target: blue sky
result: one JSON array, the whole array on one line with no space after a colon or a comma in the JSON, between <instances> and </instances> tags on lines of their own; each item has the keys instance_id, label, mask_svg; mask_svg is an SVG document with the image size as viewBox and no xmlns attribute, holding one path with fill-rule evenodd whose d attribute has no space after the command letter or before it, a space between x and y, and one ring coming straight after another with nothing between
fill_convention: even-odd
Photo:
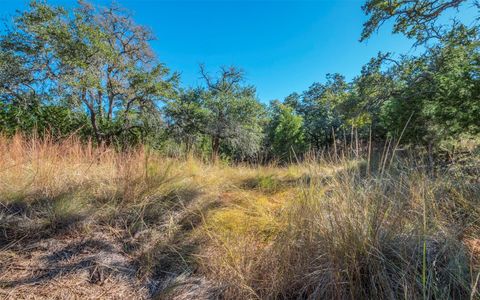
<instances>
[{"instance_id":1,"label":"blue sky","mask_svg":"<svg viewBox=\"0 0 480 300\"><path fill-rule=\"evenodd\" d=\"M184 1L151 1L116 0L117 3L133 12L136 22L151 28L157 38L152 44L160 60L173 70L182 72L182 86L195 86L201 83L198 68L199 63L204 63L212 73L221 65L235 65L245 69L247 82L256 85L259 99L264 102L274 99L282 99L292 92L301 92L314 82L324 80L325 74L336 72L344 74L349 80L359 73L362 66L379 51L399 53L413 53L412 42L402 36L390 34L389 26L382 29L368 41L361 44L358 40L366 17L361 10L362 1L352 0L328 1ZM16 10L25 8L27 1L0 0L3 16L12 16ZM76 1L55 0L48 2L69 7L74 6ZM103 6L111 1L89 1Z\"/></svg>"}]
</instances>

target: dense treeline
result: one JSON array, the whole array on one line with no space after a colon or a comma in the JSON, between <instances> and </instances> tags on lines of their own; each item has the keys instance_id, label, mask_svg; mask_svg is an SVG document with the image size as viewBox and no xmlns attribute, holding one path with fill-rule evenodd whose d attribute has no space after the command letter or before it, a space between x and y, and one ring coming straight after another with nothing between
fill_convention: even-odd
<instances>
[{"instance_id":1,"label":"dense treeline","mask_svg":"<svg viewBox=\"0 0 480 300\"><path fill-rule=\"evenodd\" d=\"M148 43L154 38L150 31L134 22L129 13L114 5L107 8L97 8L81 1L73 11L36 1L31 2L28 10L18 14L11 25L4 30L0 38L0 132L9 135L19 132L27 134L49 134L61 139L74 133L97 143L114 144L121 147L147 143L157 148L180 153L195 152L209 157L239 160L250 159L289 159L301 157L306 151L320 151L340 140L345 140L354 135L359 139L401 139L402 143L427 146L431 149L452 140L479 135L480 131L480 71L479 34L477 23L465 25L457 20L449 24L437 25L437 19L448 8L461 9L465 1L413 1L388 1L368 0L363 8L370 18L364 25L361 39L366 39L388 19L394 22L394 32L407 34L425 52L416 56L395 56L388 53L380 53L366 64L359 75L349 82L340 74L328 74L323 82L314 83L304 92L291 94L282 101L275 100L266 105L257 100L255 87L247 84L242 70L235 67L222 68L212 75L201 65L199 71L204 80L202 87L180 88L178 73L172 72L156 58Z\"/></svg>"}]
</instances>

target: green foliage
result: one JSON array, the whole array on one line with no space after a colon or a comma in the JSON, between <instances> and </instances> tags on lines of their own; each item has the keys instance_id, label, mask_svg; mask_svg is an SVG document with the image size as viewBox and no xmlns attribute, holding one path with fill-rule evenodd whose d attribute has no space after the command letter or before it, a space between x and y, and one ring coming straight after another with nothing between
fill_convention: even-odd
<instances>
[{"instance_id":1,"label":"green foliage","mask_svg":"<svg viewBox=\"0 0 480 300\"><path fill-rule=\"evenodd\" d=\"M21 13L16 17L12 28L0 39L0 78L5 79L0 90L2 101L14 105L20 102L28 104L33 100L43 104L67 107L73 111L84 111L88 114L92 135L97 142L111 142L129 143L133 140L137 140L152 127L145 116L159 114L159 102L172 95L172 91L177 79L176 73L170 76L167 68L157 61L149 45L152 35L147 29L134 23L130 14L115 6L103 9L97 9L90 5L82 2L72 12L41 2L32 1L27 11Z\"/></svg>"},{"instance_id":2,"label":"green foliage","mask_svg":"<svg viewBox=\"0 0 480 300\"><path fill-rule=\"evenodd\" d=\"M393 33L403 33L408 37L417 39L417 44L424 43L432 39L438 39L448 30L448 26L437 24L435 21L448 10L458 9L463 3L468 2L472 5L474 1L460 0L422 0L418 1L402 0L389 1L383 0L369 0L361 7L368 16L369 14L369 19L365 22L361 37L361 41L368 39L379 27L389 20L393 20Z\"/></svg>"},{"instance_id":3,"label":"green foliage","mask_svg":"<svg viewBox=\"0 0 480 300\"><path fill-rule=\"evenodd\" d=\"M168 101L164 109L165 116L167 121L169 134L179 142L185 145L187 152L190 152L195 144L199 141L206 119L207 113L206 109L202 106L201 97L203 91L200 89L190 89L192 90L181 91L178 96Z\"/></svg>"},{"instance_id":4,"label":"green foliage","mask_svg":"<svg viewBox=\"0 0 480 300\"><path fill-rule=\"evenodd\" d=\"M480 113L479 66L480 61L478 35L476 30L461 26L454 29L442 39L441 43L432 47L421 57L404 60L395 70L398 88L390 95L388 100L383 104L381 116L383 124L390 134L398 134L411 118L405 132L406 141L436 143L442 140L457 137L463 133L476 135L480 132L480 121L478 117Z\"/></svg>"},{"instance_id":5,"label":"green foliage","mask_svg":"<svg viewBox=\"0 0 480 300\"><path fill-rule=\"evenodd\" d=\"M5 134L10 136L18 132L25 134L35 133L39 135L47 134L59 138L65 137L74 132L85 133L89 131L88 122L86 115L81 113L72 111L65 107L50 105L41 105L37 103L33 103L27 106L22 105L0 104L0 133Z\"/></svg>"},{"instance_id":6,"label":"green foliage","mask_svg":"<svg viewBox=\"0 0 480 300\"><path fill-rule=\"evenodd\" d=\"M221 156L225 159L232 158L241 159L253 157L259 152L263 138L264 107L256 100L254 87L243 85L243 72L233 67L221 69L218 78L211 78L201 65L201 71L207 86L180 92L177 96L168 101L164 109L169 134L184 146L189 153L194 147L204 153L209 151L215 159ZM206 148L205 138L210 139L210 146Z\"/></svg>"},{"instance_id":7,"label":"green foliage","mask_svg":"<svg viewBox=\"0 0 480 300\"><path fill-rule=\"evenodd\" d=\"M344 77L338 74L327 74L327 84L315 83L306 91L302 94L301 101L298 105L297 112L303 119L306 140L314 149L318 150L333 140L332 131L336 131L342 126L343 120L342 113L339 108L341 104L345 102L349 94L349 86Z\"/></svg>"},{"instance_id":8,"label":"green foliage","mask_svg":"<svg viewBox=\"0 0 480 300\"><path fill-rule=\"evenodd\" d=\"M292 108L282 104L278 104L275 110L274 115L272 118L272 125L270 129L272 132L272 152L277 157L284 160L294 160L302 155L306 148L303 132L303 120L301 116L296 115Z\"/></svg>"},{"instance_id":9,"label":"green foliage","mask_svg":"<svg viewBox=\"0 0 480 300\"><path fill-rule=\"evenodd\" d=\"M386 21L392 20L394 33L402 33L424 46L424 53L416 56L395 56L389 53L380 53L366 64L359 75L349 82L341 74L327 74L325 82L312 84L305 92L290 94L283 102L273 101L267 109L257 100L255 87L244 83L244 72L236 67L222 68L213 77L201 66L204 85L196 88L178 89L178 76L159 62L150 46L153 35L148 29L135 23L129 13L115 5L99 9L82 1L71 11L42 1L32 1L27 10L19 13L0 36L0 132L11 135L17 132L42 134L47 133L59 138L75 133L99 143L114 144L120 148L144 143L173 155L194 152L204 157L221 158L225 161L291 159L294 152L298 157L307 149L321 151L333 144L333 137L343 138L345 131L355 130L360 140L372 137L379 141L402 136L402 143L435 146L466 136L474 137L480 134L479 36L477 24L463 25L458 21L448 24L440 24L441 16L451 8L463 9L465 0L382 1L368 0L362 8L370 18L364 25L362 39L366 39Z\"/></svg>"},{"instance_id":10,"label":"green foliage","mask_svg":"<svg viewBox=\"0 0 480 300\"><path fill-rule=\"evenodd\" d=\"M246 86L242 84L244 76L242 71L234 67L226 68L221 68L219 77L215 79L211 78L206 72L202 66L201 71L207 86L201 96L201 105L205 110L206 114L204 126L200 129L203 133L211 138L212 144L212 155L217 157L222 147L224 152L228 152L232 155L240 158L245 157L251 157L259 151L261 146L263 135L262 131L263 127L262 124L264 117L264 108L257 100L255 94L255 88L252 86Z\"/></svg>"},{"instance_id":11,"label":"green foliage","mask_svg":"<svg viewBox=\"0 0 480 300\"><path fill-rule=\"evenodd\" d=\"M480 44L476 30L469 30L464 27L461 27L451 32L442 40L442 44L430 50L431 60L432 61L430 67L436 71L432 75L432 80L434 88L433 97L426 99L424 110L424 114L431 120L432 126L431 130L440 136L455 136L461 133L467 133L474 134L480 132L480 84L479 80L480 76Z\"/></svg>"}]
</instances>

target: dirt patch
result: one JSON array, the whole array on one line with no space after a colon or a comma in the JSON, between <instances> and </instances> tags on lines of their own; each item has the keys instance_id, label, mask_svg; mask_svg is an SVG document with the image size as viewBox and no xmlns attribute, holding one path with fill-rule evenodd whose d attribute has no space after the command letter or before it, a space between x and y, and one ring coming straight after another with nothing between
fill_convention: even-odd
<instances>
[{"instance_id":1,"label":"dirt patch","mask_svg":"<svg viewBox=\"0 0 480 300\"><path fill-rule=\"evenodd\" d=\"M60 299L128 298L145 299L148 295L148 289L135 277L136 269L132 266L130 258L123 253L122 246L111 237L100 232L95 232L81 238L69 236L62 239L47 239L28 246L26 249L12 249L0 252L1 258L0 294L7 299L25 299L33 297L37 298Z\"/></svg>"}]
</instances>

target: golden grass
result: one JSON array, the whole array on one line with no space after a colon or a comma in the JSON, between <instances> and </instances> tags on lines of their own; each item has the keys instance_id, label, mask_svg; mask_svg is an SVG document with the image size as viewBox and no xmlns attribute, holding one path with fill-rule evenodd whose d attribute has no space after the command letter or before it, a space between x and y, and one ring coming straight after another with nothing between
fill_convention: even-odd
<instances>
[{"instance_id":1,"label":"golden grass","mask_svg":"<svg viewBox=\"0 0 480 300\"><path fill-rule=\"evenodd\" d=\"M55 246L33 251L44 241L69 245L80 240L102 236L102 241L117 249L113 257L121 257L130 273L134 274L135 289L125 283L125 271L114 273L110 284L119 286L117 297L136 295L140 298L182 296L200 293L213 298L220 295L229 299L288 299L297 298L320 299L475 299L479 297L479 276L480 199L479 166L473 162L466 171L459 164L434 172L418 162L387 158L392 163L378 172L373 166L368 173L366 162L358 160L311 161L283 167L271 166L233 166L203 163L193 158L170 159L144 147L119 152L107 147L94 147L73 138L59 142L48 139L27 139L17 135L13 139L0 138L0 254L5 263L1 264L0 293L18 298L28 298L38 292L42 285L23 285L18 279L20 265L39 266L44 263L36 257L51 255ZM61 285L57 277L34 277L32 272L30 281L46 282L53 295L61 295L63 286L81 285L81 296L91 287L92 297L102 293L90 281L74 283L74 273L65 274ZM97 273L98 265L87 266L90 278ZM101 253L90 247L91 255ZM81 268L76 265L73 272L80 272Z\"/></svg>"}]
</instances>

